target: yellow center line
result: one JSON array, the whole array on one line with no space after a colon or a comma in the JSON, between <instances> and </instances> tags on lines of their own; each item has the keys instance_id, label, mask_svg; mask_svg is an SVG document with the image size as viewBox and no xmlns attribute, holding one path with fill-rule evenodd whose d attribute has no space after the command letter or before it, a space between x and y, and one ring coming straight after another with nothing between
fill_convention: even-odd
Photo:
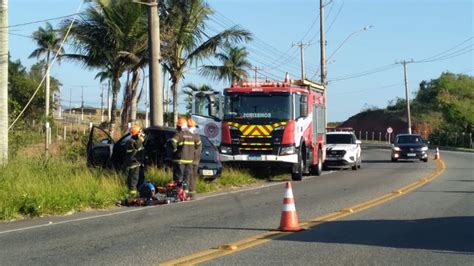
<instances>
[{"instance_id":1,"label":"yellow center line","mask_svg":"<svg viewBox=\"0 0 474 266\"><path fill-rule=\"evenodd\" d=\"M367 209L376 206L393 199L399 197L420 187L440 176L445 171L446 166L443 160L436 160L436 169L428 175L412 183L384 195L347 208L344 208L339 211L326 214L300 223L300 226L305 229L308 229L315 226L342 218ZM205 250L186 256L174 259L162 263L159 265L192 265L208 261L250 248L290 234L294 234L295 232L270 231L243 239L229 244L220 245L216 247Z\"/></svg>"}]
</instances>

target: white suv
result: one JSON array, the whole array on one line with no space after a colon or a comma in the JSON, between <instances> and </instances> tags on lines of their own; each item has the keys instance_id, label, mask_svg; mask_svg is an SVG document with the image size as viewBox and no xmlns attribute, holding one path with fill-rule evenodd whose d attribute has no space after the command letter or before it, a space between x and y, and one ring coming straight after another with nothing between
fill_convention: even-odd
<instances>
[{"instance_id":1,"label":"white suv","mask_svg":"<svg viewBox=\"0 0 474 266\"><path fill-rule=\"evenodd\" d=\"M327 145L326 154L326 159L324 165L327 168L346 168L351 167L353 171L361 167L361 141L357 139L354 133L345 131L341 131L339 132L328 132L326 135L326 141Z\"/></svg>"}]
</instances>

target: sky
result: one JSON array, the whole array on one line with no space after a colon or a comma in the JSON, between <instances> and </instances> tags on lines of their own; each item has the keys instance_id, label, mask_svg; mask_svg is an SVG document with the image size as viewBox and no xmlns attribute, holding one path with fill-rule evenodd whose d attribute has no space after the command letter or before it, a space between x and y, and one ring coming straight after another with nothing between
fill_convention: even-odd
<instances>
[{"instance_id":1,"label":"sky","mask_svg":"<svg viewBox=\"0 0 474 266\"><path fill-rule=\"evenodd\" d=\"M403 66L399 62L403 60L414 62L406 65L409 94L412 99L421 81L435 79L447 71L459 74L474 75L473 32L474 3L470 0L325 0L325 21L328 92L327 114L329 122L343 121L367 108L383 108L396 97L405 98ZM283 80L287 71L292 79L300 78L300 49L296 44L300 42L305 44L304 52L305 72L307 78L319 81L320 50L319 39L319 0L208 0L209 5L216 11L208 21L207 34L215 34L236 24L253 33L254 40L246 45L252 65L258 69L257 79L262 80ZM38 60L27 58L36 47L34 42L29 36L41 26L45 27L45 22L18 25L48 19L53 26L57 26L61 20L56 18L77 13L81 0L9 0L9 47L12 60L19 60L28 68ZM62 104L67 107L71 98L73 106L80 106L82 90L86 106L100 107L100 81L94 78L97 72L86 69L78 63L63 62L52 66L51 74L62 82L61 93ZM185 75L182 85L190 83L211 85L214 90L222 90L227 84L211 81L200 76L194 66ZM179 99L180 110L184 111L183 97ZM248 71L252 81L256 72ZM66 52L74 52L66 44ZM143 106L144 98L138 106Z\"/></svg>"}]
</instances>

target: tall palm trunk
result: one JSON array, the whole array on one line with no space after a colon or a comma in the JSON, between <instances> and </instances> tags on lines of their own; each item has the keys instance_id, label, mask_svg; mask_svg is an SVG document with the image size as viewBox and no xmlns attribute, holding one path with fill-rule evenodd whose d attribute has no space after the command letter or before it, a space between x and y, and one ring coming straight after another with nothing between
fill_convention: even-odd
<instances>
[{"instance_id":1,"label":"tall palm trunk","mask_svg":"<svg viewBox=\"0 0 474 266\"><path fill-rule=\"evenodd\" d=\"M171 87L173 94L173 126L176 125L178 118L178 95L179 81L179 77L176 75L172 75L172 83Z\"/></svg>"},{"instance_id":2,"label":"tall palm trunk","mask_svg":"<svg viewBox=\"0 0 474 266\"><path fill-rule=\"evenodd\" d=\"M120 78L118 74L114 74L114 76L112 82L112 95L111 114L111 120L109 126L109 131L112 137L114 137L116 121L117 98L120 88L120 83L119 78Z\"/></svg>"},{"instance_id":3,"label":"tall palm trunk","mask_svg":"<svg viewBox=\"0 0 474 266\"><path fill-rule=\"evenodd\" d=\"M3 30L0 30L0 128L4 129L0 137L0 166L6 165L8 160L8 0L1 0L0 5L0 28Z\"/></svg>"},{"instance_id":4,"label":"tall palm trunk","mask_svg":"<svg viewBox=\"0 0 474 266\"><path fill-rule=\"evenodd\" d=\"M130 110L131 90L132 89L130 83L130 71L127 71L127 77L125 85L124 93L123 94L122 107L120 111L120 121L121 119L120 127L122 131L126 131L128 124L129 121L130 123Z\"/></svg>"},{"instance_id":5,"label":"tall palm trunk","mask_svg":"<svg viewBox=\"0 0 474 266\"><path fill-rule=\"evenodd\" d=\"M130 106L130 122L134 123L136 120L137 115L138 95L138 86L140 79L140 69L138 69L133 72L131 87L133 88L131 90L132 94Z\"/></svg>"}]
</instances>

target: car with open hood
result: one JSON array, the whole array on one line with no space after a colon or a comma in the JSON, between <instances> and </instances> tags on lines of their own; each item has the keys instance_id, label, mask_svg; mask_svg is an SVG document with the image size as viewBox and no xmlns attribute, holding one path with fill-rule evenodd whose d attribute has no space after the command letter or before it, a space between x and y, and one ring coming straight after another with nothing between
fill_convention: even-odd
<instances>
[{"instance_id":1,"label":"car with open hood","mask_svg":"<svg viewBox=\"0 0 474 266\"><path fill-rule=\"evenodd\" d=\"M132 137L128 132L115 142L106 131L94 125L91 129L87 146L87 160L89 165L120 169L123 167L126 150L126 143ZM148 166L152 165L159 168L170 167L172 163L172 151L171 153L169 142L176 132L176 129L167 127L153 127L144 128L145 139L144 142L146 165ZM212 180L220 176L222 171L222 165L219 153L217 149L209 140L206 136L200 135L202 143L202 148L200 161L198 167L198 172L201 178L205 180Z\"/></svg>"}]
</instances>

